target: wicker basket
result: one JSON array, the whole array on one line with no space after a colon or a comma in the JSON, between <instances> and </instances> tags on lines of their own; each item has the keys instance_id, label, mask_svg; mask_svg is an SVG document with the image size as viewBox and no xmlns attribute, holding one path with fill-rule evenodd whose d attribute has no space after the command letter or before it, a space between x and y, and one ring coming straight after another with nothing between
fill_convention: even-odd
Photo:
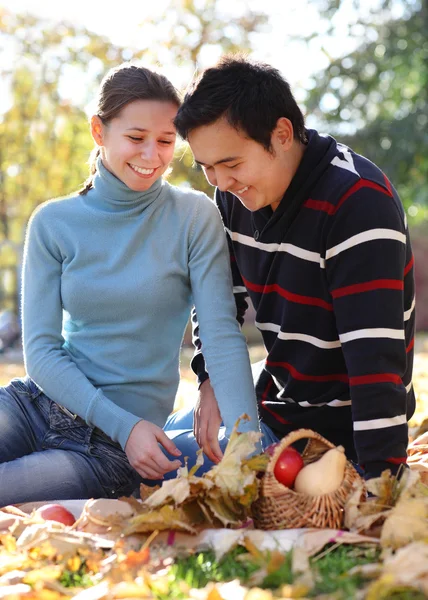
<instances>
[{"instance_id":1,"label":"wicker basket","mask_svg":"<svg viewBox=\"0 0 428 600\"><path fill-rule=\"evenodd\" d=\"M253 517L255 527L265 530L270 530L307 527L324 528L340 528L343 523L344 513L343 509L354 482L362 479L349 461L346 463L344 479L340 487L332 493L316 496L311 496L296 492L278 482L273 473L276 461L283 450L298 440L308 438L308 442L302 454L305 465L316 461L326 452L335 446L319 434L311 430L305 429L300 429L290 433L281 440L272 457L261 481L259 498L252 506Z\"/></svg>"}]
</instances>

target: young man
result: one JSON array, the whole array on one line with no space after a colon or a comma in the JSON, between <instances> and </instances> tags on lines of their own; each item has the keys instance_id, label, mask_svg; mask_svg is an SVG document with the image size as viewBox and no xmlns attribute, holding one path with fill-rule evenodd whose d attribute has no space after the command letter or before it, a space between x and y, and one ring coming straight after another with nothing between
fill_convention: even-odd
<instances>
[{"instance_id":1,"label":"young man","mask_svg":"<svg viewBox=\"0 0 428 600\"><path fill-rule=\"evenodd\" d=\"M386 176L371 162L329 136L305 129L304 118L285 80L275 68L238 57L226 57L214 68L207 69L186 96L175 121L179 134L189 142L196 162L202 167L209 182L216 187L215 199L222 216L229 241L238 319L242 322L247 305L244 297L249 295L256 310L256 325L262 334L268 355L255 379L261 420L279 439L292 430L303 427L316 430L334 443L344 445L348 456L363 468L366 478L377 476L388 467L394 474L405 461L408 438L407 422L416 407L411 381L413 364L414 304L413 258L405 215L400 199ZM208 456L221 455L216 439L221 420L205 367L202 348L194 315L196 354L192 362L201 384L196 419L204 423L202 444Z\"/></svg>"}]
</instances>

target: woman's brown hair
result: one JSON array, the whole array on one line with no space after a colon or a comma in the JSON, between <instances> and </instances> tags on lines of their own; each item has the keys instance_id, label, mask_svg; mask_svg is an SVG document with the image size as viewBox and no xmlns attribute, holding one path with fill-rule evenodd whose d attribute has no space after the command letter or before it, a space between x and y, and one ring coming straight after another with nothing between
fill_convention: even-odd
<instances>
[{"instance_id":1,"label":"woman's brown hair","mask_svg":"<svg viewBox=\"0 0 428 600\"><path fill-rule=\"evenodd\" d=\"M179 94L171 82L163 75L144 67L129 63L125 63L110 70L104 77L101 83L95 113L106 126L113 118L117 117L124 107L135 100L153 100L174 103L178 108L181 103ZM93 180L96 169L96 163L101 149L96 145L89 158L90 174L79 194L86 194L93 186Z\"/></svg>"}]
</instances>

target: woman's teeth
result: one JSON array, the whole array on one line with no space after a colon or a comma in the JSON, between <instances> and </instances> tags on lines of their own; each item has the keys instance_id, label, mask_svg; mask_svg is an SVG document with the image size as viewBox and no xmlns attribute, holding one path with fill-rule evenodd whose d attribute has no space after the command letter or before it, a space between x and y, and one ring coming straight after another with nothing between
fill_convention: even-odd
<instances>
[{"instance_id":1,"label":"woman's teeth","mask_svg":"<svg viewBox=\"0 0 428 600\"><path fill-rule=\"evenodd\" d=\"M146 169L130 164L129 166L134 170L139 173L145 175L150 175L154 173L155 169Z\"/></svg>"}]
</instances>

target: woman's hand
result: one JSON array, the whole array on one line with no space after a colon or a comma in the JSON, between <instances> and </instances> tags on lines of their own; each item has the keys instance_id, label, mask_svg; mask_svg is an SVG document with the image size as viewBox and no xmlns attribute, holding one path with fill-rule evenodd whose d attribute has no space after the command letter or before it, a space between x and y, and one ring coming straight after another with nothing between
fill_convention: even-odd
<instances>
[{"instance_id":1,"label":"woman's hand","mask_svg":"<svg viewBox=\"0 0 428 600\"><path fill-rule=\"evenodd\" d=\"M131 465L143 478L152 479L163 479L164 474L170 471L178 469L182 465L181 461L177 460L170 461L164 454L158 444L161 444L167 452L176 456L180 456L181 452L167 436L161 428L154 424L144 420L140 420L133 428L126 444L125 448L125 452Z\"/></svg>"},{"instance_id":2,"label":"woman's hand","mask_svg":"<svg viewBox=\"0 0 428 600\"><path fill-rule=\"evenodd\" d=\"M203 450L207 457L215 463L219 463L222 458L223 454L220 447L218 439L219 430L222 422L222 419L214 392L209 380L209 378L201 384L197 401L194 412L194 434L198 444Z\"/></svg>"}]
</instances>

